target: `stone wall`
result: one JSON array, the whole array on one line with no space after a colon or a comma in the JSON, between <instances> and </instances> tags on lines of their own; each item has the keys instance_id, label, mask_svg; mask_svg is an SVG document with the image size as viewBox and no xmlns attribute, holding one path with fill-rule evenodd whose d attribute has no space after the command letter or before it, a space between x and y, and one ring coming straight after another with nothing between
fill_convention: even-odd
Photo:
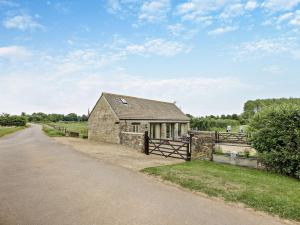
<instances>
[{"instance_id":1,"label":"stone wall","mask_svg":"<svg viewBox=\"0 0 300 225\"><path fill-rule=\"evenodd\" d=\"M120 123L120 128L121 132L133 132L133 128L134 124L138 124L139 130L138 134L139 133L143 133L147 130L151 128L148 127L150 126L148 121L138 120L121 120Z\"/></svg>"},{"instance_id":2,"label":"stone wall","mask_svg":"<svg viewBox=\"0 0 300 225\"><path fill-rule=\"evenodd\" d=\"M90 140L103 142L116 143L120 143L120 127L118 119L111 108L106 99L102 96L98 102L97 103L94 109L89 117L88 124L88 137Z\"/></svg>"},{"instance_id":3,"label":"stone wall","mask_svg":"<svg viewBox=\"0 0 300 225\"><path fill-rule=\"evenodd\" d=\"M141 152L144 152L144 133L125 132L124 132L121 132L120 135L120 143L124 145L128 146Z\"/></svg>"},{"instance_id":4,"label":"stone wall","mask_svg":"<svg viewBox=\"0 0 300 225\"><path fill-rule=\"evenodd\" d=\"M193 134L194 135L192 139L192 159L195 160L199 159L202 160L212 160L212 155L214 150L215 144L215 136L214 132L204 132L194 131L190 131L189 134Z\"/></svg>"},{"instance_id":5,"label":"stone wall","mask_svg":"<svg viewBox=\"0 0 300 225\"><path fill-rule=\"evenodd\" d=\"M229 155L222 155L214 154L213 157L213 161L221 163L223 163L235 165L248 167L253 168L261 168L261 165L258 164L257 159L253 158L237 157Z\"/></svg>"}]
</instances>

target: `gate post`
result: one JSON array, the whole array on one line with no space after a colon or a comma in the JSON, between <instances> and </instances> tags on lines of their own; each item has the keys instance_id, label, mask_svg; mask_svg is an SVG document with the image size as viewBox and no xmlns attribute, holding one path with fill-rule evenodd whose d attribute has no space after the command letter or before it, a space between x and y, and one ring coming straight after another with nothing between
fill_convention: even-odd
<instances>
[{"instance_id":1,"label":"gate post","mask_svg":"<svg viewBox=\"0 0 300 225\"><path fill-rule=\"evenodd\" d=\"M189 142L187 146L187 161L191 161L191 157L192 147L192 141L194 134L192 133L190 133L189 138Z\"/></svg>"},{"instance_id":2,"label":"gate post","mask_svg":"<svg viewBox=\"0 0 300 225\"><path fill-rule=\"evenodd\" d=\"M149 155L149 140L148 131L145 131L144 138L144 151L146 155Z\"/></svg>"}]
</instances>

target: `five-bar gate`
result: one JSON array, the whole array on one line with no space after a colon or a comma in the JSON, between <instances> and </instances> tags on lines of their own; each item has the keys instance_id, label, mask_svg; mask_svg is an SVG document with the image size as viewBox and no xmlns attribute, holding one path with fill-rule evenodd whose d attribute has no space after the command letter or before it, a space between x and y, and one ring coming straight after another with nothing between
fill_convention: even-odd
<instances>
[{"instance_id":1,"label":"five-bar gate","mask_svg":"<svg viewBox=\"0 0 300 225\"><path fill-rule=\"evenodd\" d=\"M148 133L146 130L145 135L144 144L145 150L145 154L149 155L150 154L161 155L161 156L174 158L183 159L190 162L191 158L192 138L192 134L190 137L179 140L159 139L157 139L149 138Z\"/></svg>"}]
</instances>

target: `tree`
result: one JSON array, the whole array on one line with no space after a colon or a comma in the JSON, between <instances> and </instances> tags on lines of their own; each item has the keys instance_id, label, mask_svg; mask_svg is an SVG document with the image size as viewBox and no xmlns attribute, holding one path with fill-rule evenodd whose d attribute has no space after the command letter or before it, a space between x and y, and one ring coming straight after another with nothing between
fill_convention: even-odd
<instances>
[{"instance_id":1,"label":"tree","mask_svg":"<svg viewBox=\"0 0 300 225\"><path fill-rule=\"evenodd\" d=\"M284 104L266 108L255 114L250 124L251 137L253 146L258 152L260 161L265 165L267 169L280 173L300 178L300 106L293 104Z\"/></svg>"},{"instance_id":2,"label":"tree","mask_svg":"<svg viewBox=\"0 0 300 225\"><path fill-rule=\"evenodd\" d=\"M64 121L78 121L78 117L77 114L73 113L70 113L65 116L64 117Z\"/></svg>"}]
</instances>

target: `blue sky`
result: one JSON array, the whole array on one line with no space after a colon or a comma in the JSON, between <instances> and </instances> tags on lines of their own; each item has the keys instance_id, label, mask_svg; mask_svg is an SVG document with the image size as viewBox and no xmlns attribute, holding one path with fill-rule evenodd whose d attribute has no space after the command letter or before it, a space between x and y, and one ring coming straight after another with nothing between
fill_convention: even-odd
<instances>
[{"instance_id":1,"label":"blue sky","mask_svg":"<svg viewBox=\"0 0 300 225\"><path fill-rule=\"evenodd\" d=\"M300 0L183 0L179 1L163 0L155 0L51 1L20 1L0 0L0 112L14 113L39 111L61 113L75 112L81 114L92 108L102 91L131 95L174 102L186 113L198 115L240 113L244 102L250 99L281 97L300 97Z\"/></svg>"}]
</instances>

